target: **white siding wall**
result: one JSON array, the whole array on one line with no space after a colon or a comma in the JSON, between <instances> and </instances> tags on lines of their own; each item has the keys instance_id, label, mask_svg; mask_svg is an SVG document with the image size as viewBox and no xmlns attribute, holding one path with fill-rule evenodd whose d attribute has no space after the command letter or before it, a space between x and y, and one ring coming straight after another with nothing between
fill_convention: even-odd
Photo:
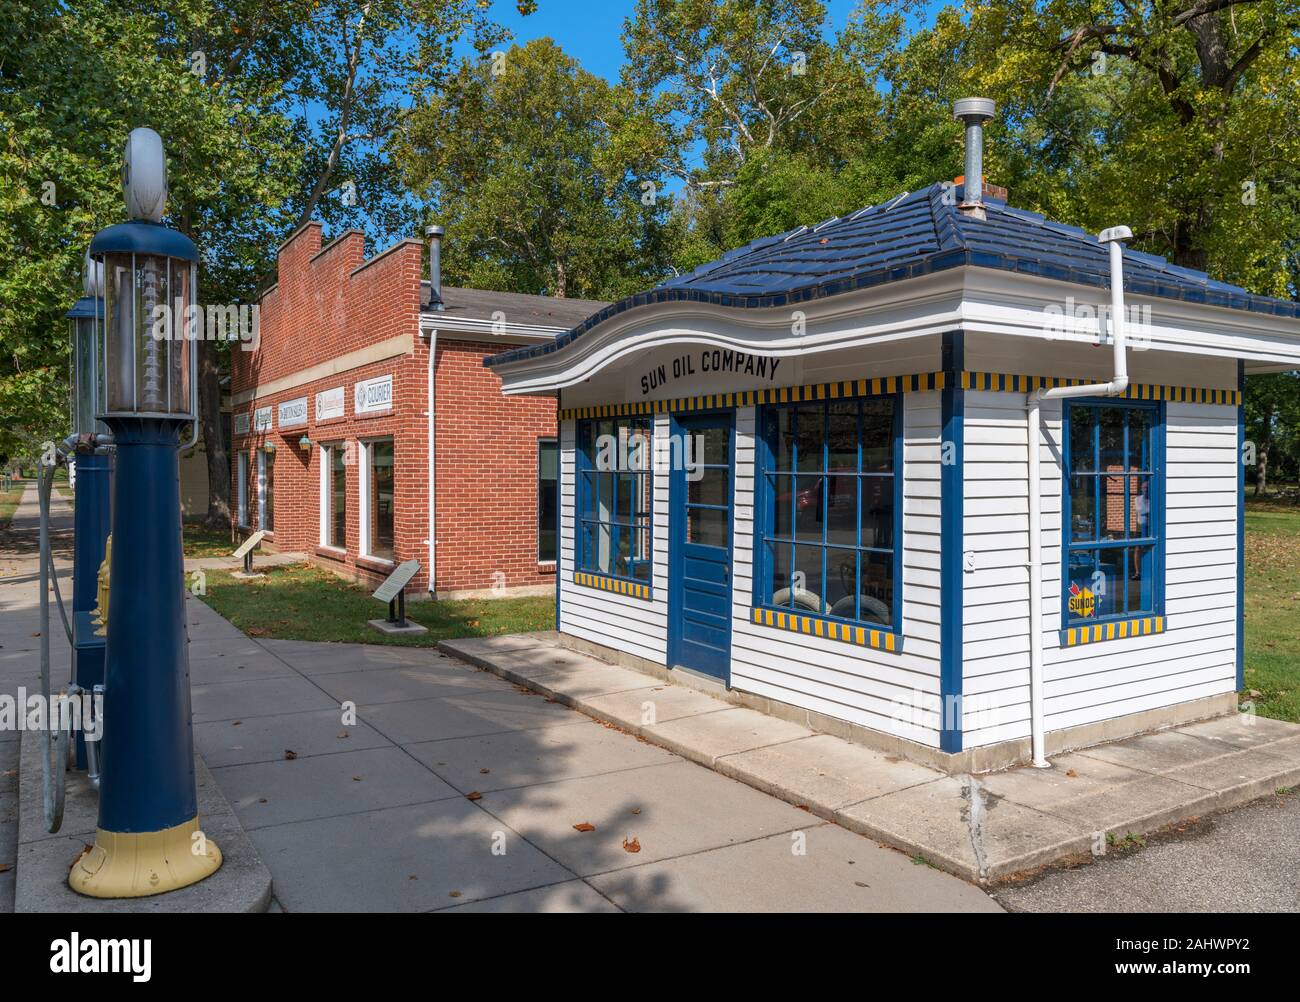
<instances>
[{"instance_id":1,"label":"white siding wall","mask_svg":"<svg viewBox=\"0 0 1300 1002\"><path fill-rule=\"evenodd\" d=\"M903 653L889 653L751 623L754 521L755 409L748 406L737 411L732 666L733 687L936 747L939 743L939 560L940 545L939 459L942 422L940 392L904 395Z\"/></svg>"},{"instance_id":2,"label":"white siding wall","mask_svg":"<svg viewBox=\"0 0 1300 1002\"><path fill-rule=\"evenodd\" d=\"M560 580L560 628L562 632L648 659L659 664L666 663L668 516L668 483L666 477L655 477L653 504L653 576L652 601L576 585L574 581L576 476L575 455L576 421L569 420L560 423L561 533L557 570ZM657 439L668 435L668 416L657 415L653 431Z\"/></svg>"},{"instance_id":3,"label":"white siding wall","mask_svg":"<svg viewBox=\"0 0 1300 1002\"><path fill-rule=\"evenodd\" d=\"M1166 406L1166 633L1064 648L1060 646L1061 446L1061 402L1048 400L1043 407L1042 477L1045 712L1049 731L1232 691L1235 685L1236 606L1236 496L1237 428L1235 407L1170 402ZM1023 394L969 391L965 403L965 551L975 555L975 570L964 575L964 747L1029 736L1029 693L1027 440Z\"/></svg>"}]
</instances>

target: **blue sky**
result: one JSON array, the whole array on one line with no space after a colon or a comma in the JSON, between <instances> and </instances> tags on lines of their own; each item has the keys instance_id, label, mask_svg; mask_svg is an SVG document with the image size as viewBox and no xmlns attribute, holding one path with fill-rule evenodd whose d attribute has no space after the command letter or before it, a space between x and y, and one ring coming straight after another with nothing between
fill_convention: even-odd
<instances>
[{"instance_id":1,"label":"blue sky","mask_svg":"<svg viewBox=\"0 0 1300 1002\"><path fill-rule=\"evenodd\" d=\"M514 0L497 0L491 12L495 20L510 29L516 42L523 43L537 38L550 37L567 53L576 58L586 70L603 76L612 81L617 79L623 62L622 32L624 19L631 15L635 6L632 0L538 0L539 11L526 17L518 15ZM829 14L829 26L834 32L842 28L856 3L852 0L830 0L826 4Z\"/></svg>"}]
</instances>

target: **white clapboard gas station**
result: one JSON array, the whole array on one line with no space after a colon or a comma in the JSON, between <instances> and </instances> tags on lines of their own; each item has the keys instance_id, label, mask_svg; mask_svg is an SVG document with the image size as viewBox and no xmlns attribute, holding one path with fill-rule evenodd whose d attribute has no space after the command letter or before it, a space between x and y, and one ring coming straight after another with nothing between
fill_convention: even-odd
<instances>
[{"instance_id":1,"label":"white clapboard gas station","mask_svg":"<svg viewBox=\"0 0 1300 1002\"><path fill-rule=\"evenodd\" d=\"M604 309L556 340L489 358L507 393L558 398L561 452L558 628L567 641L618 660L715 680L744 702L949 769L988 768L1046 758L1060 750L1234 710L1242 680L1242 393L1245 374L1300 368L1300 304L1263 298L1127 247L1124 219L1097 235L1010 206L1000 188L942 182L851 214L756 241L690 273ZM982 178L982 129L993 103L971 98L956 108L967 127L966 178Z\"/></svg>"}]
</instances>

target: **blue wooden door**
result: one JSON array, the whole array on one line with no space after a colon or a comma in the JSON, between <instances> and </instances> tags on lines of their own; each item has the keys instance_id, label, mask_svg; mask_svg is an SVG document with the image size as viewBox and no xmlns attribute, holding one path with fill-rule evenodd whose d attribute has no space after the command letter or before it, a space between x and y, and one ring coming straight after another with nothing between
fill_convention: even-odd
<instances>
[{"instance_id":1,"label":"blue wooden door","mask_svg":"<svg viewBox=\"0 0 1300 1002\"><path fill-rule=\"evenodd\" d=\"M672 451L685 461L673 463L670 492L670 665L694 669L728 682L729 675L732 601L731 592L734 426L732 413L679 417L672 432L683 448Z\"/></svg>"}]
</instances>

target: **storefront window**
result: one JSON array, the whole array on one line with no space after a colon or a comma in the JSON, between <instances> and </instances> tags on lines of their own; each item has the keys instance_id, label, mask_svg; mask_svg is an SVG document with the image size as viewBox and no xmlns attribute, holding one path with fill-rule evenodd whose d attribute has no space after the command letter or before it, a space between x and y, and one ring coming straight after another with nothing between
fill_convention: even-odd
<instances>
[{"instance_id":1,"label":"storefront window","mask_svg":"<svg viewBox=\"0 0 1300 1002\"><path fill-rule=\"evenodd\" d=\"M394 541L394 457L393 440L389 438L369 442L366 446L367 532L365 542L364 555L390 561L395 560Z\"/></svg>"},{"instance_id":2,"label":"storefront window","mask_svg":"<svg viewBox=\"0 0 1300 1002\"><path fill-rule=\"evenodd\" d=\"M558 499L557 495L558 473L558 445L555 439L540 439L539 443L538 464L538 561L543 563L554 562L557 556L558 518Z\"/></svg>"},{"instance_id":3,"label":"storefront window","mask_svg":"<svg viewBox=\"0 0 1300 1002\"><path fill-rule=\"evenodd\" d=\"M646 583L651 579L652 550L651 537L652 441L650 418L627 417L583 421L578 424L579 518L577 529L577 565L580 570Z\"/></svg>"},{"instance_id":4,"label":"storefront window","mask_svg":"<svg viewBox=\"0 0 1300 1002\"><path fill-rule=\"evenodd\" d=\"M1069 626L1159 613L1162 603L1163 472L1159 460L1160 405L1156 402L1090 401L1065 403L1063 435L1067 450L1068 487L1063 500L1063 532L1068 545L1062 601L1064 620Z\"/></svg>"},{"instance_id":5,"label":"storefront window","mask_svg":"<svg viewBox=\"0 0 1300 1002\"><path fill-rule=\"evenodd\" d=\"M249 501L249 457L247 451L241 451L237 455L236 509L237 525L241 527L247 527L249 523L248 519Z\"/></svg>"},{"instance_id":6,"label":"storefront window","mask_svg":"<svg viewBox=\"0 0 1300 1002\"><path fill-rule=\"evenodd\" d=\"M322 544L342 550L346 548L347 493L346 488L346 445L341 442L323 447L323 488L325 501L322 510L323 519Z\"/></svg>"},{"instance_id":7,"label":"storefront window","mask_svg":"<svg viewBox=\"0 0 1300 1002\"><path fill-rule=\"evenodd\" d=\"M760 415L766 455L759 486L762 572L758 577L756 598L760 605L859 623L897 627L899 611L900 482L896 470L901 450L899 396L854 398L765 407Z\"/></svg>"},{"instance_id":8,"label":"storefront window","mask_svg":"<svg viewBox=\"0 0 1300 1002\"><path fill-rule=\"evenodd\" d=\"M274 532L274 469L275 451L266 449L258 452L259 472L259 529L269 532Z\"/></svg>"}]
</instances>

